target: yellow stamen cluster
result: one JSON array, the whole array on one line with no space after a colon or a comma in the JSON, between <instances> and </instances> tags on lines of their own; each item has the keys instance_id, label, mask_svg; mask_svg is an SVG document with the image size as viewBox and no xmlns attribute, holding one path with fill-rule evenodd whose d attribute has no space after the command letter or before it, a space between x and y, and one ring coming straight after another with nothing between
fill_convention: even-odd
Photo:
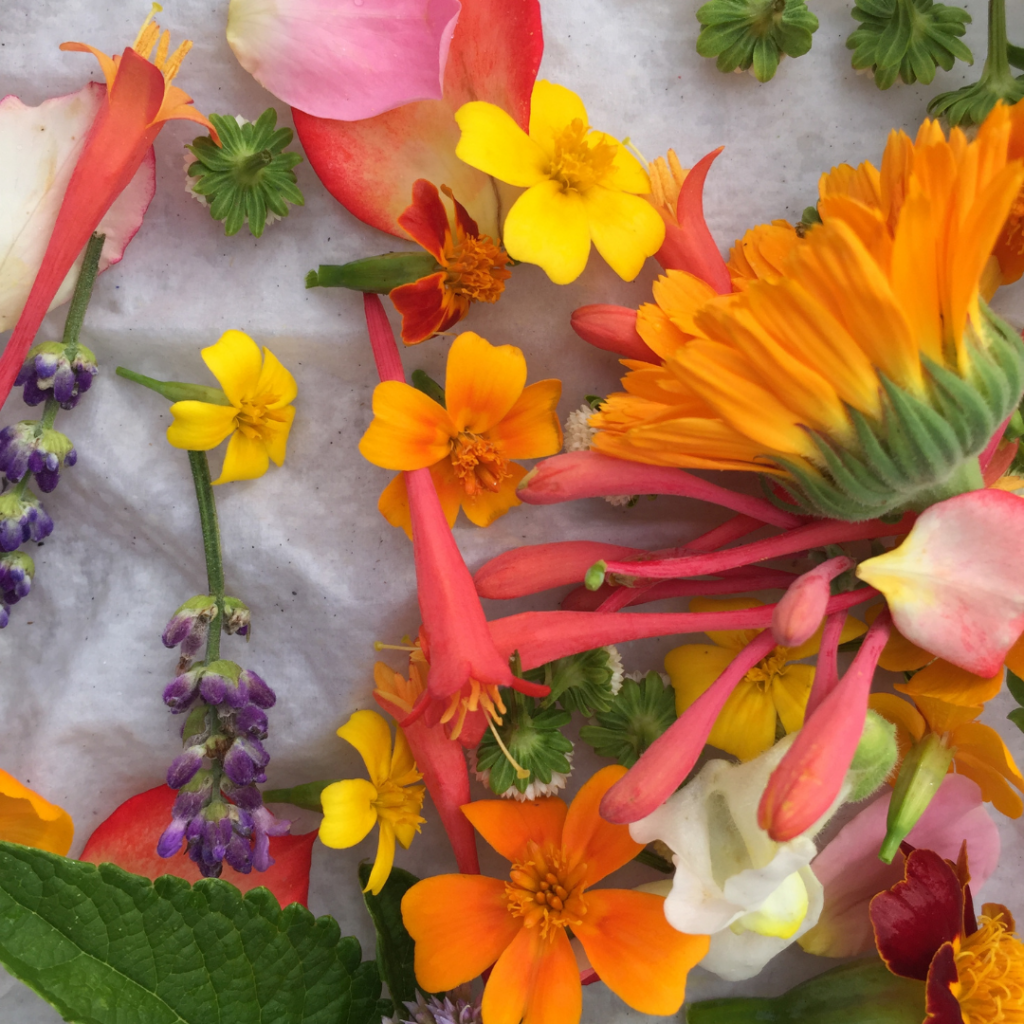
<instances>
[{"instance_id":1,"label":"yellow stamen cluster","mask_svg":"<svg viewBox=\"0 0 1024 1024\"><path fill-rule=\"evenodd\" d=\"M471 678L467 686L453 694L446 709L440 720L441 724L446 724L454 719L454 724L449 734L451 740L456 740L461 733L467 714L482 709L488 721L502 724L502 716L507 710L502 700L497 686L493 684L484 684Z\"/></svg>"},{"instance_id":2,"label":"yellow stamen cluster","mask_svg":"<svg viewBox=\"0 0 1024 1024\"><path fill-rule=\"evenodd\" d=\"M770 690L777 678L782 675L789 658L789 648L776 647L770 654L747 672L744 680L756 684L763 693Z\"/></svg>"},{"instance_id":3,"label":"yellow stamen cluster","mask_svg":"<svg viewBox=\"0 0 1024 1024\"><path fill-rule=\"evenodd\" d=\"M475 434L464 432L459 434L453 439L450 457L452 465L468 496L473 497L485 489L497 494L500 489L501 482L510 476L507 462L501 455L493 443Z\"/></svg>"},{"instance_id":4,"label":"yellow stamen cluster","mask_svg":"<svg viewBox=\"0 0 1024 1024\"><path fill-rule=\"evenodd\" d=\"M372 804L380 820L387 821L394 826L413 826L419 832L419 826L426 821L419 815L424 799L426 789L422 786L414 786L408 784L422 778L418 771L413 771L408 777L404 777L402 786L389 779L377 787L378 795Z\"/></svg>"},{"instance_id":5,"label":"yellow stamen cluster","mask_svg":"<svg viewBox=\"0 0 1024 1024\"><path fill-rule=\"evenodd\" d=\"M192 47L192 41L185 39L169 57L170 33L166 30L161 33L160 26L153 19L156 13L162 10L161 4L153 3L152 9L140 29L132 48L137 53L145 59L150 60L158 70L162 72L166 84L170 84L177 74L184 59ZM156 45L156 57L149 57Z\"/></svg>"},{"instance_id":6,"label":"yellow stamen cluster","mask_svg":"<svg viewBox=\"0 0 1024 1024\"><path fill-rule=\"evenodd\" d=\"M683 168L674 151L669 149L666 157L659 157L652 161L648 168L651 184L651 194L649 198L653 205L673 222L677 223L676 212L679 195L688 171Z\"/></svg>"},{"instance_id":7,"label":"yellow stamen cluster","mask_svg":"<svg viewBox=\"0 0 1024 1024\"><path fill-rule=\"evenodd\" d=\"M979 915L979 930L964 939L955 955L955 960L959 981L952 985L951 990L960 1003L964 1024L1024 1024L1024 945L1013 932L1013 923L997 910L994 916Z\"/></svg>"},{"instance_id":8,"label":"yellow stamen cluster","mask_svg":"<svg viewBox=\"0 0 1024 1024\"><path fill-rule=\"evenodd\" d=\"M618 149L616 144L603 141L588 143L589 127L581 119L576 118L557 135L554 142L554 154L547 174L562 184L564 190L587 191L600 181L610 170Z\"/></svg>"},{"instance_id":9,"label":"yellow stamen cluster","mask_svg":"<svg viewBox=\"0 0 1024 1024\"><path fill-rule=\"evenodd\" d=\"M289 421L285 409L272 409L268 407L280 400L280 395L269 393L261 393L253 398L242 398L236 422L237 428L242 434L251 440L267 440L268 436L266 428L267 421L282 423Z\"/></svg>"},{"instance_id":10,"label":"yellow stamen cluster","mask_svg":"<svg viewBox=\"0 0 1024 1024\"><path fill-rule=\"evenodd\" d=\"M526 928L540 927L541 937L553 937L555 928L571 927L580 923L587 912L584 896L587 863L574 863L564 849L557 849L550 843L542 848L532 840L527 843L526 859L513 863L510 876L511 880L506 886L509 910L514 917L522 917Z\"/></svg>"}]
</instances>

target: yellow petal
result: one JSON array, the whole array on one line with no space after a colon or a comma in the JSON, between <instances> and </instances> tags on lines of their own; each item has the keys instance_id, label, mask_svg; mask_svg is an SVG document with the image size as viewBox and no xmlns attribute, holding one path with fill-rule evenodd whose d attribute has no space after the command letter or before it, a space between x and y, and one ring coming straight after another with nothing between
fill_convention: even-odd
<instances>
[{"instance_id":1,"label":"yellow petal","mask_svg":"<svg viewBox=\"0 0 1024 1024\"><path fill-rule=\"evenodd\" d=\"M404 732L398 727L396 734L394 749L391 759L388 776L396 785L405 786L420 780L422 776L417 769L413 755Z\"/></svg>"},{"instance_id":2,"label":"yellow petal","mask_svg":"<svg viewBox=\"0 0 1024 1024\"><path fill-rule=\"evenodd\" d=\"M250 439L238 429L229 440L220 475L213 483L218 484L238 480L255 479L265 474L269 467L269 457L266 445L260 439Z\"/></svg>"},{"instance_id":3,"label":"yellow petal","mask_svg":"<svg viewBox=\"0 0 1024 1024\"><path fill-rule=\"evenodd\" d=\"M869 707L896 726L914 742L920 741L927 730L927 722L913 704L893 694L877 693L869 697Z\"/></svg>"},{"instance_id":4,"label":"yellow petal","mask_svg":"<svg viewBox=\"0 0 1024 1024\"><path fill-rule=\"evenodd\" d=\"M924 696L914 696L916 706L926 720L931 731L940 734L952 731L977 718L984 709L983 705L971 706L951 703L941 699Z\"/></svg>"},{"instance_id":5,"label":"yellow petal","mask_svg":"<svg viewBox=\"0 0 1024 1024\"><path fill-rule=\"evenodd\" d=\"M500 421L513 407L523 391L527 374L526 362L521 349L511 345L494 346L473 332L464 332L455 339L448 353L445 387L446 406L455 431L483 434Z\"/></svg>"},{"instance_id":6,"label":"yellow petal","mask_svg":"<svg viewBox=\"0 0 1024 1024\"><path fill-rule=\"evenodd\" d=\"M661 248L665 235L665 222L650 203L638 196L597 185L585 192L582 197L588 220L590 236L602 257L623 280L632 281L640 271L647 257L654 255Z\"/></svg>"},{"instance_id":7,"label":"yellow petal","mask_svg":"<svg viewBox=\"0 0 1024 1024\"><path fill-rule=\"evenodd\" d=\"M797 731L803 726L807 702L813 683L815 672L815 666L798 664L787 664L782 671L772 682L771 695L779 717L787 734Z\"/></svg>"},{"instance_id":8,"label":"yellow petal","mask_svg":"<svg viewBox=\"0 0 1024 1024\"><path fill-rule=\"evenodd\" d=\"M487 438L498 446L503 456L507 459L538 458L556 454L562 446L562 430L557 414L557 405L561 394L562 386L560 380L550 379L537 382L526 387L515 403L501 421L489 429Z\"/></svg>"},{"instance_id":9,"label":"yellow petal","mask_svg":"<svg viewBox=\"0 0 1024 1024\"><path fill-rule=\"evenodd\" d=\"M744 610L763 606L764 602L754 598L739 597L731 598L698 598L691 599L689 606L690 612L720 612ZM706 632L715 644L733 651L739 651L755 638L759 630L714 630Z\"/></svg>"},{"instance_id":10,"label":"yellow petal","mask_svg":"<svg viewBox=\"0 0 1024 1024\"><path fill-rule=\"evenodd\" d=\"M669 675L674 689L677 714L681 714L703 693L709 688L735 657L735 651L714 645L684 645L669 651L665 658L665 668Z\"/></svg>"},{"instance_id":11,"label":"yellow petal","mask_svg":"<svg viewBox=\"0 0 1024 1024\"><path fill-rule=\"evenodd\" d=\"M394 527L403 529L410 540L412 540L411 515L405 481L404 473L398 472L382 492L378 500L378 510L388 523Z\"/></svg>"},{"instance_id":12,"label":"yellow petal","mask_svg":"<svg viewBox=\"0 0 1024 1024\"><path fill-rule=\"evenodd\" d=\"M427 467L448 456L455 430L445 409L422 392L402 382L384 381L375 388L373 398L374 419L360 441L359 450L368 461L387 469L409 470Z\"/></svg>"},{"instance_id":13,"label":"yellow petal","mask_svg":"<svg viewBox=\"0 0 1024 1024\"><path fill-rule=\"evenodd\" d=\"M63 856L67 854L72 842L74 830L72 819L65 810L49 802L0 768L0 840L16 843L41 849Z\"/></svg>"},{"instance_id":14,"label":"yellow petal","mask_svg":"<svg viewBox=\"0 0 1024 1024\"><path fill-rule=\"evenodd\" d=\"M223 334L217 343L201 350L202 357L232 404L239 406L243 398L253 395L256 391L262 372L262 360L259 346L244 331L230 330Z\"/></svg>"},{"instance_id":15,"label":"yellow petal","mask_svg":"<svg viewBox=\"0 0 1024 1024\"><path fill-rule=\"evenodd\" d=\"M537 80L534 86L531 97L529 137L539 145L549 157L554 154L554 139L575 120L580 120L584 126L589 126L587 111L580 97L566 87L544 80Z\"/></svg>"},{"instance_id":16,"label":"yellow petal","mask_svg":"<svg viewBox=\"0 0 1024 1024\"><path fill-rule=\"evenodd\" d=\"M379 793L370 781L362 779L339 781L328 786L320 793L324 816L319 831L319 838L326 846L336 849L344 849L356 845L366 837L377 822L378 816L373 804Z\"/></svg>"},{"instance_id":17,"label":"yellow petal","mask_svg":"<svg viewBox=\"0 0 1024 1024\"><path fill-rule=\"evenodd\" d=\"M456 148L456 156L466 163L500 180L519 187L530 187L546 178L549 158L543 148L526 134L509 114L496 105L484 102L476 101L462 105L454 116L462 133Z\"/></svg>"},{"instance_id":18,"label":"yellow petal","mask_svg":"<svg viewBox=\"0 0 1024 1024\"><path fill-rule=\"evenodd\" d=\"M261 431L265 448L270 459L278 466L283 465L286 457L287 443L295 415L295 407L289 406L280 410L275 414L284 418L280 420L268 420L262 426Z\"/></svg>"},{"instance_id":19,"label":"yellow petal","mask_svg":"<svg viewBox=\"0 0 1024 1024\"><path fill-rule=\"evenodd\" d=\"M377 851L373 866L364 892L370 891L374 896L379 894L390 875L394 863L395 847L395 832L390 822L381 819Z\"/></svg>"},{"instance_id":20,"label":"yellow petal","mask_svg":"<svg viewBox=\"0 0 1024 1024\"><path fill-rule=\"evenodd\" d=\"M613 137L602 132L592 132L587 138L587 143L592 147L603 142L618 147L610 169L600 180L600 184L611 189L641 195L645 195L651 192L650 178L643 166L628 150L623 144Z\"/></svg>"},{"instance_id":21,"label":"yellow petal","mask_svg":"<svg viewBox=\"0 0 1024 1024\"><path fill-rule=\"evenodd\" d=\"M487 527L511 508L521 504L516 489L519 483L526 474L526 469L517 463L509 463L508 468L510 476L502 480L497 493L484 489L474 496L462 495L462 508L469 520L479 527Z\"/></svg>"},{"instance_id":22,"label":"yellow petal","mask_svg":"<svg viewBox=\"0 0 1024 1024\"><path fill-rule=\"evenodd\" d=\"M817 654L819 650L824 630L824 622L814 634L803 644L797 647L787 649L787 661L796 661ZM839 642L841 644L846 643L863 635L867 632L867 626L852 616L847 616L842 629Z\"/></svg>"},{"instance_id":23,"label":"yellow petal","mask_svg":"<svg viewBox=\"0 0 1024 1024\"><path fill-rule=\"evenodd\" d=\"M555 284L569 284L581 274L588 260L591 240L587 214L582 198L574 191L564 192L558 181L544 180L530 188L515 201L506 219L504 239L506 250L514 259L539 265Z\"/></svg>"},{"instance_id":24,"label":"yellow petal","mask_svg":"<svg viewBox=\"0 0 1024 1024\"><path fill-rule=\"evenodd\" d=\"M344 725L337 730L337 735L344 739L358 750L365 764L371 780L378 789L389 779L392 760L392 747L391 732L386 720L377 711L363 710L354 713Z\"/></svg>"},{"instance_id":25,"label":"yellow petal","mask_svg":"<svg viewBox=\"0 0 1024 1024\"><path fill-rule=\"evenodd\" d=\"M207 451L217 446L235 429L238 410L231 406L225 406L191 400L173 403L169 409L174 418L166 433L168 442L175 448L196 451Z\"/></svg>"},{"instance_id":26,"label":"yellow petal","mask_svg":"<svg viewBox=\"0 0 1024 1024\"><path fill-rule=\"evenodd\" d=\"M294 401L297 395L297 385L293 376L269 349L263 348L263 365L256 388L256 394L264 398L269 409L278 409Z\"/></svg>"},{"instance_id":27,"label":"yellow petal","mask_svg":"<svg viewBox=\"0 0 1024 1024\"><path fill-rule=\"evenodd\" d=\"M743 679L738 684L726 702L708 738L709 743L745 761L751 760L771 747L775 743L777 712L771 694L762 689L760 683Z\"/></svg>"}]
</instances>

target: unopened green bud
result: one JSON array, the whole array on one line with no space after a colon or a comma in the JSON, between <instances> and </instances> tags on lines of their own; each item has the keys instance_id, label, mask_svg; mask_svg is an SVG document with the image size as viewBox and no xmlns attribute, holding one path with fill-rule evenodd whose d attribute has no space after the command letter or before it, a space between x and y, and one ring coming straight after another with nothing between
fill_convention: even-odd
<instances>
[{"instance_id":1,"label":"unopened green bud","mask_svg":"<svg viewBox=\"0 0 1024 1024\"><path fill-rule=\"evenodd\" d=\"M887 820L887 832L878 857L885 863L891 863L900 845L930 804L947 772L955 750L944 744L940 735L930 732L911 749L904 760L890 802Z\"/></svg>"},{"instance_id":2,"label":"unopened green bud","mask_svg":"<svg viewBox=\"0 0 1024 1024\"><path fill-rule=\"evenodd\" d=\"M603 560L599 560L587 570L585 577L585 585L588 590L595 591L599 589L604 582L607 569L607 563Z\"/></svg>"},{"instance_id":3,"label":"unopened green bud","mask_svg":"<svg viewBox=\"0 0 1024 1024\"><path fill-rule=\"evenodd\" d=\"M879 788L891 772L898 759L898 751L895 726L873 711L868 710L862 735L844 782L847 789L846 799L855 802L865 799Z\"/></svg>"},{"instance_id":4,"label":"unopened green bud","mask_svg":"<svg viewBox=\"0 0 1024 1024\"><path fill-rule=\"evenodd\" d=\"M169 381L162 381L142 375L123 367L117 367L116 374L150 389L172 402L191 400L212 404L228 406L232 404L221 389L183 382Z\"/></svg>"},{"instance_id":5,"label":"unopened green bud","mask_svg":"<svg viewBox=\"0 0 1024 1024\"><path fill-rule=\"evenodd\" d=\"M360 291L386 294L396 287L414 282L442 270L441 266L430 252L420 251L416 252L391 252L350 262L343 265L320 265L317 271L310 271L306 278L306 287L342 287Z\"/></svg>"},{"instance_id":6,"label":"unopened green bud","mask_svg":"<svg viewBox=\"0 0 1024 1024\"><path fill-rule=\"evenodd\" d=\"M262 795L265 803L284 803L322 813L321 794L326 787L333 784L334 779L307 783L285 789L265 790Z\"/></svg>"}]
</instances>

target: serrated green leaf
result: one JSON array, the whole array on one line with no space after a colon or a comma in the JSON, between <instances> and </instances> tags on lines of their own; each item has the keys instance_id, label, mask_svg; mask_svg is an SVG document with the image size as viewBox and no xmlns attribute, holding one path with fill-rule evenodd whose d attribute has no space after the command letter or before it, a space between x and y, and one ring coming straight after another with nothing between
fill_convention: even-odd
<instances>
[{"instance_id":1,"label":"serrated green leaf","mask_svg":"<svg viewBox=\"0 0 1024 1024\"><path fill-rule=\"evenodd\" d=\"M260 1020L277 1024L369 1024L380 993L375 964L360 968L360 946L354 938L341 938L337 923L329 917L316 919L298 903L282 910L268 889L254 889L244 895L226 881L207 879L193 885L168 875L153 882L109 864L97 866L0 841L0 963L50 1003L67 1019L85 1024L251 1024Z\"/></svg>"},{"instance_id":2,"label":"serrated green leaf","mask_svg":"<svg viewBox=\"0 0 1024 1024\"><path fill-rule=\"evenodd\" d=\"M363 892L364 900L376 930L376 961L380 976L397 1008L405 1001L414 1001L416 997L416 985L414 969L414 942L405 927L401 912L401 901L405 893L420 880L407 871L394 867L381 892L375 896L367 890ZM373 866L362 863L359 868L360 886L365 889Z\"/></svg>"}]
</instances>

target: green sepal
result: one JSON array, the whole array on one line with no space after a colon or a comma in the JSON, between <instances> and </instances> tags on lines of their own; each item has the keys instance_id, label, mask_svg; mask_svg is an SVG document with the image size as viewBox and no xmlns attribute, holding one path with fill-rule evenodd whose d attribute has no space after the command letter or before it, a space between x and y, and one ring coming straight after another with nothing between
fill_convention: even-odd
<instances>
[{"instance_id":1,"label":"green sepal","mask_svg":"<svg viewBox=\"0 0 1024 1024\"><path fill-rule=\"evenodd\" d=\"M387 985L395 1009L401 1009L404 1002L415 1000L417 987L414 970L414 943L404 924L401 911L401 899L420 879L401 868L394 867L379 894L375 895L365 889L372 869L368 862L359 865L358 874L365 904L376 929L376 963L381 980Z\"/></svg>"},{"instance_id":2,"label":"green sepal","mask_svg":"<svg viewBox=\"0 0 1024 1024\"><path fill-rule=\"evenodd\" d=\"M411 375L412 386L419 390L439 404L442 408L446 408L446 398L445 389L422 369L415 369Z\"/></svg>"},{"instance_id":3,"label":"green sepal","mask_svg":"<svg viewBox=\"0 0 1024 1024\"><path fill-rule=\"evenodd\" d=\"M647 748L670 727L676 719L674 688L666 686L658 672L651 671L639 682L629 679L624 680L609 709L595 715L595 724L584 726L580 731L580 738L591 746L598 755L615 761L627 767L632 767Z\"/></svg>"},{"instance_id":4,"label":"green sepal","mask_svg":"<svg viewBox=\"0 0 1024 1024\"><path fill-rule=\"evenodd\" d=\"M717 58L716 65L723 72L752 69L759 82L769 81L776 72L781 54L793 57L803 56L811 47L813 34L818 28L818 19L806 6L804 0L711 0L698 9L697 17L702 26L696 45L697 52L704 57Z\"/></svg>"},{"instance_id":5,"label":"green sepal","mask_svg":"<svg viewBox=\"0 0 1024 1024\"><path fill-rule=\"evenodd\" d=\"M925 1013L925 982L893 975L879 959L871 958L846 963L809 980L774 998L727 998L690 1003L686 1008L686 1024L854 1024L920 1024Z\"/></svg>"},{"instance_id":6,"label":"green sepal","mask_svg":"<svg viewBox=\"0 0 1024 1024\"><path fill-rule=\"evenodd\" d=\"M551 707L557 702L564 709L570 712L577 711L586 717L592 717L596 712L609 710L614 698L612 690L613 670L610 666L610 656L607 648L598 648L559 659L524 673L524 678L534 682L540 682L550 687L551 693L540 702L543 708Z\"/></svg>"},{"instance_id":7,"label":"green sepal","mask_svg":"<svg viewBox=\"0 0 1024 1024\"><path fill-rule=\"evenodd\" d=\"M193 400L213 404L228 406L232 404L222 389L182 382L156 380L122 367L116 367L116 374L150 389L172 402Z\"/></svg>"},{"instance_id":8,"label":"green sepal","mask_svg":"<svg viewBox=\"0 0 1024 1024\"><path fill-rule=\"evenodd\" d=\"M321 813L323 813L321 798L322 791L336 780L325 780L306 783L289 788L266 790L262 793L264 802L284 803Z\"/></svg>"},{"instance_id":9,"label":"green sepal","mask_svg":"<svg viewBox=\"0 0 1024 1024\"><path fill-rule=\"evenodd\" d=\"M228 882L205 878L194 885L171 875L152 881L111 864L95 865L0 841L0 963L57 1009L66 1020L103 1024L122 1024L127 1020L158 1024L244 1024L259 1020L283 1024L373 1024L381 989L375 962L362 963L358 940L341 935L337 922L327 916L317 919L298 903L282 909L270 891L261 887L244 894Z\"/></svg>"},{"instance_id":10,"label":"green sepal","mask_svg":"<svg viewBox=\"0 0 1024 1024\"><path fill-rule=\"evenodd\" d=\"M900 77L907 85L919 81L928 84L933 80L937 66L949 71L957 59L973 65L973 54L961 40L971 19L967 12L957 7L934 3L930 0L858 0L851 13L861 25L847 38L846 47L853 50L852 65L856 70L873 69L876 85L881 89L888 89Z\"/></svg>"},{"instance_id":11,"label":"green sepal","mask_svg":"<svg viewBox=\"0 0 1024 1024\"><path fill-rule=\"evenodd\" d=\"M550 785L554 773L568 775L571 771L571 764L566 755L572 751L572 743L559 731L572 720L568 712L554 708L541 708L533 698L526 697L513 690L503 690L502 695L508 707L501 726L495 726L500 738L518 764L530 773L527 778L519 778L490 731L485 732L476 752L477 771L489 771L489 787L496 794L504 794L513 787L522 794L533 781Z\"/></svg>"},{"instance_id":12,"label":"green sepal","mask_svg":"<svg viewBox=\"0 0 1024 1024\"><path fill-rule=\"evenodd\" d=\"M35 576L35 566L34 561L28 554L18 550L7 552L0 552L0 563L11 568L21 569L30 580ZM0 508L0 513L2 513L2 508Z\"/></svg>"},{"instance_id":13,"label":"green sepal","mask_svg":"<svg viewBox=\"0 0 1024 1024\"><path fill-rule=\"evenodd\" d=\"M358 291L385 294L402 285L409 284L431 275L443 269L431 253L423 251L411 252L391 252L350 262L343 265L320 265L316 271L311 271L307 274L305 284L307 289L315 287L342 287Z\"/></svg>"},{"instance_id":14,"label":"green sepal","mask_svg":"<svg viewBox=\"0 0 1024 1024\"><path fill-rule=\"evenodd\" d=\"M928 113L934 117L944 117L950 126L966 128L981 124L999 101L1012 105L1024 98L1024 76L1015 77L1007 74L1003 76L983 77L977 82L959 89L937 94L928 104Z\"/></svg>"},{"instance_id":15,"label":"green sepal","mask_svg":"<svg viewBox=\"0 0 1024 1024\"><path fill-rule=\"evenodd\" d=\"M294 137L290 128L276 129L277 110L269 108L253 123L239 124L234 117L212 114L208 117L217 130L222 146L217 146L211 136L197 137L187 148L196 159L188 168L191 191L208 200L210 213L214 219L224 221L225 234L234 235L247 223L252 236L259 237L265 228L268 212L283 218L289 214L289 204L304 206L304 198L297 186L293 168L304 159L297 153L283 151Z\"/></svg>"}]
</instances>

